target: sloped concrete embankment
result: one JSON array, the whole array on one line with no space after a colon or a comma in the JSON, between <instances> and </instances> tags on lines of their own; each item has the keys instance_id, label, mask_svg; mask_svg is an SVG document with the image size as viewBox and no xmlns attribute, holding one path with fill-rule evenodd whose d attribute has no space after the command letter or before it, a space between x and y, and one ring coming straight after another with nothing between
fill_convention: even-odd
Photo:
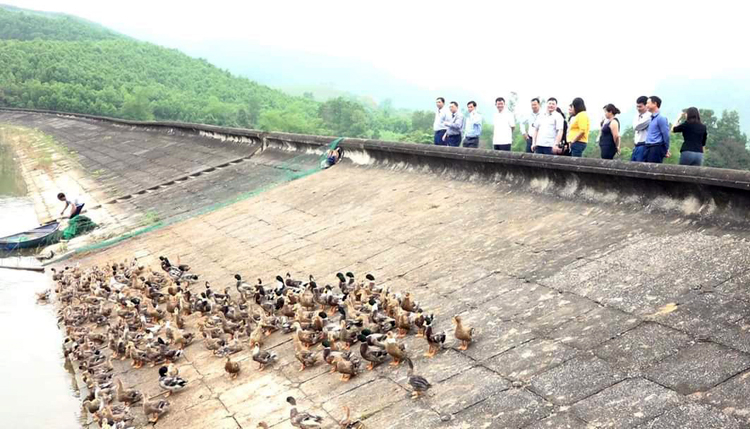
<instances>
[{"instance_id":1,"label":"sloped concrete embankment","mask_svg":"<svg viewBox=\"0 0 750 429\"><path fill-rule=\"evenodd\" d=\"M513 191L511 187L452 180L420 173L344 165L288 183L222 209L137 237L78 261L84 267L138 256L140 262L156 265L160 254L178 258L217 290L232 286L234 273L265 280L288 271L300 278L313 273L321 283L335 283L334 272L374 273L381 283L399 292L411 291L426 310L436 315L438 330L447 330L449 347L432 360L422 357L426 341L409 336L405 341L419 371L435 385L425 400L409 400L406 370L384 366L344 383L324 365L299 372L289 337L276 333L269 337L266 347L279 353L279 365L262 373L255 370L247 349L235 356L245 367L238 380L230 381L223 375L223 362L198 343L189 346L180 370L191 382L191 388L173 397L174 413L158 423L164 427L254 427L260 420L281 428L290 428L285 397L293 394L305 408L326 416L326 427L333 427L345 404L371 428L560 427L659 427L702 428L738 428L748 422L746 394L750 388L750 335L748 331L750 242L746 233L695 225L692 219ZM476 341L466 352L456 350L449 318L457 313L478 330ZM121 366L122 378L151 395L158 393L155 369L134 370Z\"/></svg>"},{"instance_id":2,"label":"sloped concrete embankment","mask_svg":"<svg viewBox=\"0 0 750 429\"><path fill-rule=\"evenodd\" d=\"M0 122L41 131L55 142L44 147L45 155L54 160L42 169L38 159L38 150L30 151L28 145L17 144L15 148L40 221L58 216L62 206L55 196L61 191L71 195L82 195L86 205L86 214L101 226L93 235L75 239L65 247L71 250L85 248L93 242L116 240L123 235L167 224L212 210L276 185L318 171L321 152L293 150L282 144L265 143L258 132L229 138L204 130L200 132L172 128L135 126L85 118L13 111L0 112Z\"/></svg>"},{"instance_id":3,"label":"sloped concrete embankment","mask_svg":"<svg viewBox=\"0 0 750 429\"><path fill-rule=\"evenodd\" d=\"M179 371L192 382L189 389L174 396L172 412L158 423L159 427L199 428L203 427L252 428L260 421L289 428L286 395L298 396L302 407L326 415L326 427L333 427L345 404L371 428L560 427L627 427L740 428L750 424L747 397L750 387L750 270L750 241L737 207L746 206L746 174L726 171L730 178L710 169L677 170L663 166L625 166L613 173L596 172L598 161L549 159L537 156L499 154L346 139L347 162L319 174L311 174L236 203L136 237L75 262L84 267L139 256L139 262L155 265L162 254L189 264L218 290L233 284L233 274L269 279L289 271L301 278L313 273L321 282L333 282L336 271L370 272L395 292L411 291L427 310L436 314L437 330L447 330L450 347L431 360L421 356L427 343L411 336L406 341L420 373L435 384L428 397L418 401L409 400L405 369L382 367L343 384L322 365L300 373L289 338L277 333L265 345L281 355L277 368L261 373L253 369L248 349L235 356L246 368L234 382L223 375L223 363L197 342L188 347ZM297 156L320 152L330 139L278 134L261 135L272 152ZM158 393L155 369L134 370L116 361L122 380L150 395ZM466 352L455 349L449 318L457 313L478 330L475 343ZM696 198L703 210L685 210L682 203L656 205L653 201L685 201L685 197ZM625 184L605 199L610 181ZM200 129L220 140L224 135L218 130Z\"/></svg>"},{"instance_id":4,"label":"sloped concrete embankment","mask_svg":"<svg viewBox=\"0 0 750 429\"><path fill-rule=\"evenodd\" d=\"M750 203L746 192L750 190L750 172L710 168L701 168L561 157L548 157L530 154L470 150L357 139L344 139L340 145L346 150L346 160L361 165L422 172L458 180L501 182L512 184L514 189L554 195L599 204L623 204L703 220L745 224ZM297 177L315 168L317 160L334 137L323 137L216 127L207 125L166 122L140 122L80 115L54 115L116 129L121 133L151 132L153 136L165 136L185 140L198 139L199 147L208 145L215 153L222 153L230 147L254 148L242 154L247 158L256 157L260 166L250 162L255 178L247 182L248 169L231 169L226 172L229 177L216 177L213 182L220 181L225 185L219 189L207 189L193 183L183 188L197 188L197 196L208 200L190 203L190 192L184 190L163 192L169 194L166 199L158 194L153 196L161 205L143 199L140 210L155 210L163 217L185 212L205 204L209 205L244 190L261 188L275 181L263 166L284 170L282 178ZM181 166L171 176L162 174L160 167L175 165L173 157L180 158L181 154L202 152L168 142L159 142L165 137L152 137L151 145L141 146L134 153L122 149L122 141L114 141L119 147L105 147L105 152L116 151L133 162L121 159L128 167L111 173L115 177L130 177L140 170L148 178L159 177L162 184L190 180L216 167L227 167L226 162L217 161L200 164L201 168ZM140 186L117 188L118 182L109 185L125 196L132 190L137 195L155 184L140 182ZM52 114L29 113L21 122L41 123L42 130ZM144 171L138 155L145 155L151 160L160 159L157 165ZM84 156L95 148L70 144L71 148ZM106 167L106 161L98 160L90 168Z\"/></svg>"}]
</instances>

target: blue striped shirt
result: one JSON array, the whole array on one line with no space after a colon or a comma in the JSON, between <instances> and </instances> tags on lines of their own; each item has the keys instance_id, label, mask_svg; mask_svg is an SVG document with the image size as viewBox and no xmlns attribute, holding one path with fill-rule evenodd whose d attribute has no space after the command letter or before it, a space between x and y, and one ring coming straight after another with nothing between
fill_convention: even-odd
<instances>
[{"instance_id":1,"label":"blue striped shirt","mask_svg":"<svg viewBox=\"0 0 750 429\"><path fill-rule=\"evenodd\" d=\"M669 151L670 143L670 132L668 122L666 118L658 113L653 114L648 129L645 145L655 145L664 144Z\"/></svg>"}]
</instances>

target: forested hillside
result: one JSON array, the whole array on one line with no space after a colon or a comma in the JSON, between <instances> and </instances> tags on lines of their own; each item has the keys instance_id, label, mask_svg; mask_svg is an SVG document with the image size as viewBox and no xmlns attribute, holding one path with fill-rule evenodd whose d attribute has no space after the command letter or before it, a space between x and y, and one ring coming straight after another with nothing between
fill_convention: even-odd
<instances>
[{"instance_id":1,"label":"forested hillside","mask_svg":"<svg viewBox=\"0 0 750 429\"><path fill-rule=\"evenodd\" d=\"M72 41L113 39L124 37L102 27L68 15L37 12L23 12L16 8L0 5L0 39L7 40L57 40Z\"/></svg>"},{"instance_id":2,"label":"forested hillside","mask_svg":"<svg viewBox=\"0 0 750 429\"><path fill-rule=\"evenodd\" d=\"M71 17L30 14L0 8L0 85L0 106L46 109L145 120L170 120L303 133L385 138L400 140L412 139L421 140L429 131L430 123L418 131L412 127L410 113L370 108L351 100L339 98L320 103L308 97L294 97L241 77L237 77L202 60L189 57L177 51L130 39Z\"/></svg>"},{"instance_id":3,"label":"forested hillside","mask_svg":"<svg viewBox=\"0 0 750 429\"><path fill-rule=\"evenodd\" d=\"M431 143L433 112L396 110L387 100L376 106L352 98L340 97L321 102L314 100L310 93L296 97L221 70L204 60L192 58L178 51L135 40L82 20L60 14L30 13L0 7L0 106L54 110L142 120L169 120L312 134L369 138L420 143ZM750 153L745 148L747 137L740 131L738 114L732 111L726 112L719 119L710 111L703 111L710 134L706 166L750 169ZM491 148L492 127L485 122L481 145ZM597 144L590 144L585 156L598 156ZM672 164L679 158L679 141L673 148ZM482 106L485 121L491 117L493 108ZM513 150L521 150L524 145L519 134ZM628 137L633 135L626 132L623 143L628 146ZM622 158L628 158L627 146Z\"/></svg>"}]
</instances>

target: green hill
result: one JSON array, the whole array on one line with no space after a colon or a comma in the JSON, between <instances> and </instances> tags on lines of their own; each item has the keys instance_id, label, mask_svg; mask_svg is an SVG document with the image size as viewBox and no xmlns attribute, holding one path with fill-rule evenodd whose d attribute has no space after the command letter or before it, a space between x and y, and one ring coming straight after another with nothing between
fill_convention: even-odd
<instances>
[{"instance_id":1,"label":"green hill","mask_svg":"<svg viewBox=\"0 0 750 429\"><path fill-rule=\"evenodd\" d=\"M124 37L99 25L68 15L44 12L28 11L10 6L0 5L0 39L7 40L63 40L67 41L100 40L112 39Z\"/></svg>"},{"instance_id":2,"label":"green hill","mask_svg":"<svg viewBox=\"0 0 750 429\"><path fill-rule=\"evenodd\" d=\"M191 58L177 51L134 40L70 17L55 18L0 9L0 63L4 64L0 71L0 105L65 111L142 119L159 119L209 123L233 126L253 125L261 108L276 107L293 99L281 92L232 75L201 60Z\"/></svg>"},{"instance_id":3,"label":"green hill","mask_svg":"<svg viewBox=\"0 0 750 429\"><path fill-rule=\"evenodd\" d=\"M309 97L292 96L242 77L238 77L201 59L192 58L178 51L131 39L94 24L67 15L32 12L0 6L0 95L0 106L43 109L147 120L170 120L303 133L419 141L428 139L429 128L422 122L412 127L411 112L394 112L365 105L347 97L338 97L321 103Z\"/></svg>"}]
</instances>

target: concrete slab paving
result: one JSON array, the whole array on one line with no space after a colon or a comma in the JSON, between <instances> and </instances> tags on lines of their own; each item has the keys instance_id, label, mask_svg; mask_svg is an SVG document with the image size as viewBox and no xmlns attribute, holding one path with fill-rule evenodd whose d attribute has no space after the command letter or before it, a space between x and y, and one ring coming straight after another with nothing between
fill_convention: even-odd
<instances>
[{"instance_id":1,"label":"concrete slab paving","mask_svg":"<svg viewBox=\"0 0 750 429\"><path fill-rule=\"evenodd\" d=\"M623 380L625 376L615 371L604 361L594 356L578 356L534 378L530 385L531 390L557 405L570 405L607 388Z\"/></svg>"},{"instance_id":2,"label":"concrete slab paving","mask_svg":"<svg viewBox=\"0 0 750 429\"><path fill-rule=\"evenodd\" d=\"M641 319L635 317L630 314L604 307L599 307L568 322L551 332L550 336L566 345L583 350L593 349L606 341L619 336L641 323Z\"/></svg>"},{"instance_id":3,"label":"concrete slab paving","mask_svg":"<svg viewBox=\"0 0 750 429\"><path fill-rule=\"evenodd\" d=\"M548 416L552 411L552 404L525 389L510 389L491 396L481 403L461 411L456 417L460 421L468 423L469 427L501 429L517 429Z\"/></svg>"},{"instance_id":4,"label":"concrete slab paving","mask_svg":"<svg viewBox=\"0 0 750 429\"><path fill-rule=\"evenodd\" d=\"M540 302L534 307L513 317L513 320L523 324L533 329L533 331L539 335L546 335L558 327L574 319L582 317L589 312L600 307L592 301L573 294L561 293Z\"/></svg>"},{"instance_id":5,"label":"concrete slab paving","mask_svg":"<svg viewBox=\"0 0 750 429\"><path fill-rule=\"evenodd\" d=\"M738 429L742 427L738 422L731 417L718 411L702 406L696 404L688 403L671 409L660 416L648 422L638 426L637 429Z\"/></svg>"},{"instance_id":6,"label":"concrete slab paving","mask_svg":"<svg viewBox=\"0 0 750 429\"><path fill-rule=\"evenodd\" d=\"M726 346L746 353L750 353L750 317L746 317L730 325L716 325L710 334L709 338L713 341Z\"/></svg>"},{"instance_id":7,"label":"concrete slab paving","mask_svg":"<svg viewBox=\"0 0 750 429\"><path fill-rule=\"evenodd\" d=\"M714 293L702 293L690 301L677 307L674 311L664 314L655 315L652 319L660 323L685 332L690 332L700 337L708 338L718 325L729 325L750 314L750 304L745 302Z\"/></svg>"},{"instance_id":8,"label":"concrete slab paving","mask_svg":"<svg viewBox=\"0 0 750 429\"><path fill-rule=\"evenodd\" d=\"M578 351L561 343L543 339L535 339L484 361L484 365L500 374L504 377L515 381L528 382L536 376L576 356Z\"/></svg>"},{"instance_id":9,"label":"concrete slab paving","mask_svg":"<svg viewBox=\"0 0 750 429\"><path fill-rule=\"evenodd\" d=\"M750 355L713 343L705 342L700 342L684 349L663 360L648 371L648 378L685 395L706 391L744 370L750 368Z\"/></svg>"},{"instance_id":10,"label":"concrete slab paving","mask_svg":"<svg viewBox=\"0 0 750 429\"><path fill-rule=\"evenodd\" d=\"M342 394L336 402L326 400L323 404L323 409L332 414L340 413L340 407L339 402L357 404L356 412L361 415L373 415L398 401L402 400L410 396L410 393L405 389L387 378L380 378L369 383L366 383L353 390ZM311 395L317 399L319 395Z\"/></svg>"},{"instance_id":11,"label":"concrete slab paving","mask_svg":"<svg viewBox=\"0 0 750 429\"><path fill-rule=\"evenodd\" d=\"M750 401L748 401L750 393L750 370L735 376L705 393L696 396L701 402L712 405L728 415L732 416L741 421L743 425L750 426Z\"/></svg>"},{"instance_id":12,"label":"concrete slab paving","mask_svg":"<svg viewBox=\"0 0 750 429\"><path fill-rule=\"evenodd\" d=\"M730 297L741 300L745 302L750 302L750 270L743 272L720 284L713 289L717 292Z\"/></svg>"},{"instance_id":13,"label":"concrete slab paving","mask_svg":"<svg viewBox=\"0 0 750 429\"><path fill-rule=\"evenodd\" d=\"M484 401L491 396L510 388L510 383L490 370L480 367L475 367L435 385L429 392L428 396L422 400L441 414L455 414L471 406Z\"/></svg>"},{"instance_id":14,"label":"concrete slab paving","mask_svg":"<svg viewBox=\"0 0 750 429\"><path fill-rule=\"evenodd\" d=\"M561 412L553 415L543 420L537 422L525 427L525 429L590 429L594 427L572 415L571 413L565 412Z\"/></svg>"},{"instance_id":15,"label":"concrete slab paving","mask_svg":"<svg viewBox=\"0 0 750 429\"><path fill-rule=\"evenodd\" d=\"M632 374L638 374L660 361L692 343L690 337L682 333L655 323L646 322L619 337L605 343L594 351L596 355L605 360L615 367Z\"/></svg>"},{"instance_id":16,"label":"concrete slab paving","mask_svg":"<svg viewBox=\"0 0 750 429\"><path fill-rule=\"evenodd\" d=\"M630 428L659 415L680 404L683 399L675 392L642 378L636 378L623 381L581 401L571 407L571 412L583 420L597 427Z\"/></svg>"},{"instance_id":17,"label":"concrete slab paving","mask_svg":"<svg viewBox=\"0 0 750 429\"><path fill-rule=\"evenodd\" d=\"M408 399L401 399L401 400L384 409L380 412L372 416L363 416L357 410L356 405L352 410L352 416L355 418L360 418L368 428L399 429L430 428L450 428L452 424L443 421L438 413L428 407L426 403L422 403ZM344 411L339 411L336 415L342 415ZM446 420L450 421L451 416L447 416Z\"/></svg>"}]
</instances>

